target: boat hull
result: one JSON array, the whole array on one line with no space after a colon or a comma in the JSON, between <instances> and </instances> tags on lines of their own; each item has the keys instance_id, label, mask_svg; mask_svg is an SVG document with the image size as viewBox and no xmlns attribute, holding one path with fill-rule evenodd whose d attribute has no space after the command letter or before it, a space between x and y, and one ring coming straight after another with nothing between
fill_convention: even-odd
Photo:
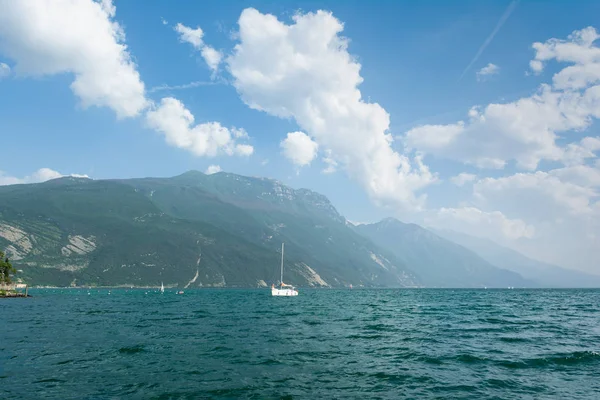
<instances>
[{"instance_id":1,"label":"boat hull","mask_svg":"<svg viewBox=\"0 0 600 400\"><path fill-rule=\"evenodd\" d=\"M271 288L272 296L298 296L298 291L293 289L285 289Z\"/></svg>"}]
</instances>

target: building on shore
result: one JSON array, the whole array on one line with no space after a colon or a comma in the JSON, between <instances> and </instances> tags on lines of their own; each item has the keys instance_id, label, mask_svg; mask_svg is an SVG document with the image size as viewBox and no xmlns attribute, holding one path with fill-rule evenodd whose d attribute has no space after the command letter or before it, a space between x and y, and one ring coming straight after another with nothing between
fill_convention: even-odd
<instances>
[{"instance_id":1,"label":"building on shore","mask_svg":"<svg viewBox=\"0 0 600 400\"><path fill-rule=\"evenodd\" d=\"M2 292L4 297L28 297L28 288L27 284L21 283L14 283L10 284L0 283L0 292Z\"/></svg>"}]
</instances>

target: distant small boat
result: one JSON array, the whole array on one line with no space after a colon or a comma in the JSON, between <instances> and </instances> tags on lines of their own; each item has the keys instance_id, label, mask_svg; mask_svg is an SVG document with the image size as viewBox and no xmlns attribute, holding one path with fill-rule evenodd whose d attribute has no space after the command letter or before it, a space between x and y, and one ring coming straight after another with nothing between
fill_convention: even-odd
<instances>
[{"instance_id":1,"label":"distant small boat","mask_svg":"<svg viewBox=\"0 0 600 400\"><path fill-rule=\"evenodd\" d=\"M298 291L292 285L288 285L283 283L283 270L284 248L284 243L282 243L281 269L280 281L280 285L278 289L272 284L271 289L272 296L298 296Z\"/></svg>"},{"instance_id":2,"label":"distant small boat","mask_svg":"<svg viewBox=\"0 0 600 400\"><path fill-rule=\"evenodd\" d=\"M184 291L179 291L175 294L184 294Z\"/></svg>"},{"instance_id":3,"label":"distant small boat","mask_svg":"<svg viewBox=\"0 0 600 400\"><path fill-rule=\"evenodd\" d=\"M163 293L164 293L164 286L162 281L161 283L161 287L160 292Z\"/></svg>"}]
</instances>

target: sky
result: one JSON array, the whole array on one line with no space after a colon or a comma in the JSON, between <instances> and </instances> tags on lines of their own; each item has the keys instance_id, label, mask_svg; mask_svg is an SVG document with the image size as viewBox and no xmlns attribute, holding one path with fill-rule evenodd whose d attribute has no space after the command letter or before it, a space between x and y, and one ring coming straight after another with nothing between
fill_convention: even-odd
<instances>
[{"instance_id":1,"label":"sky","mask_svg":"<svg viewBox=\"0 0 600 400\"><path fill-rule=\"evenodd\" d=\"M490 239L536 259L579 270L600 273L600 136L596 119L600 117L600 2L591 1L570 2L512 1L369 1L210 1L38 0L24 1L0 0L0 137L3 153L0 163L0 184L34 183L66 175L87 176L91 179L172 176L194 169L209 173L222 171L277 179L295 188L305 187L325 194L349 221L366 224L390 216L436 229L448 229Z\"/></svg>"}]
</instances>

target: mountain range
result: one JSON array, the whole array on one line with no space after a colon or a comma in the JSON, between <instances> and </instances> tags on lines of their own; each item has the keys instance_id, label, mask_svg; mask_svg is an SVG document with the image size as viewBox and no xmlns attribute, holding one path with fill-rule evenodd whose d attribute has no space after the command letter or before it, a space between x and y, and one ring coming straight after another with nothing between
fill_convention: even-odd
<instances>
[{"instance_id":1,"label":"mountain range","mask_svg":"<svg viewBox=\"0 0 600 400\"><path fill-rule=\"evenodd\" d=\"M325 196L306 189L293 189L275 180L243 176L221 172L209 175L196 171L190 171L176 177L110 180L64 177L42 183L0 186L0 248L4 249L19 272L17 277L32 285L76 286L157 286L163 282L168 287L263 287L278 283L281 242L286 244L284 282L303 287L502 287L530 287L548 285L552 280L540 279L533 268L524 268L538 262L516 253L509 254L521 257L521 268L515 268L509 256L497 256L451 232L436 232L389 218L375 224L354 226L341 215Z\"/></svg>"},{"instance_id":2,"label":"mountain range","mask_svg":"<svg viewBox=\"0 0 600 400\"><path fill-rule=\"evenodd\" d=\"M41 183L0 187L0 243L20 272L19 277L28 283L43 285L77 285L130 286L161 285L184 287L261 287L279 281L280 243L286 242L284 281L301 286L420 286L418 277L388 251L381 249L352 229L324 196L305 189L294 190L274 180L219 173L211 175L191 171L175 177L117 180L95 180L67 177Z\"/></svg>"},{"instance_id":3,"label":"mountain range","mask_svg":"<svg viewBox=\"0 0 600 400\"><path fill-rule=\"evenodd\" d=\"M541 287L564 288L574 287L583 288L596 288L600 287L600 276L558 266L531 259L516 251L497 244L489 239L479 238L449 230L434 230L440 236L448 239L469 249L487 261L501 268L518 273L525 278L534 282Z\"/></svg>"},{"instance_id":4,"label":"mountain range","mask_svg":"<svg viewBox=\"0 0 600 400\"><path fill-rule=\"evenodd\" d=\"M517 273L506 269L498 268L475 253L464 247L440 236L416 224L406 224L392 218L388 218L374 224L363 224L356 227L357 231L370 239L376 244L393 252L396 257L417 272L424 283L430 287L528 287L535 286L534 282L525 279Z\"/></svg>"}]
</instances>

